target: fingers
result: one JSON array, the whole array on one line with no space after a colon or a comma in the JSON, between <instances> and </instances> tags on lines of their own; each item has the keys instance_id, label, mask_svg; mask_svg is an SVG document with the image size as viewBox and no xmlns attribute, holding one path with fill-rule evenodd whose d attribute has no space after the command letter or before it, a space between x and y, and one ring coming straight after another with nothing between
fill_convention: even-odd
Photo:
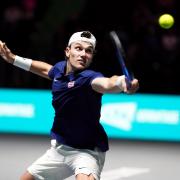
<instances>
[{"instance_id":1,"label":"fingers","mask_svg":"<svg viewBox=\"0 0 180 180\"><path fill-rule=\"evenodd\" d=\"M5 43L3 45L5 51L8 53L10 52L9 48L7 47Z\"/></svg>"},{"instance_id":2,"label":"fingers","mask_svg":"<svg viewBox=\"0 0 180 180\"><path fill-rule=\"evenodd\" d=\"M129 81L125 75L124 75L120 76L120 78L121 84L120 82L121 86L121 88L124 93L131 94L136 92L139 88L139 83L137 79L133 79L132 81Z\"/></svg>"},{"instance_id":3,"label":"fingers","mask_svg":"<svg viewBox=\"0 0 180 180\"><path fill-rule=\"evenodd\" d=\"M4 42L0 41L0 54L1 56L5 56L6 54L11 52Z\"/></svg>"},{"instance_id":4,"label":"fingers","mask_svg":"<svg viewBox=\"0 0 180 180\"><path fill-rule=\"evenodd\" d=\"M4 45L3 44L3 43L0 39L0 46Z\"/></svg>"},{"instance_id":5,"label":"fingers","mask_svg":"<svg viewBox=\"0 0 180 180\"><path fill-rule=\"evenodd\" d=\"M6 46L4 42L0 41L0 55L2 56L4 54L5 46Z\"/></svg>"},{"instance_id":6,"label":"fingers","mask_svg":"<svg viewBox=\"0 0 180 180\"><path fill-rule=\"evenodd\" d=\"M0 41L0 48L4 48L6 46L4 42Z\"/></svg>"},{"instance_id":7,"label":"fingers","mask_svg":"<svg viewBox=\"0 0 180 180\"><path fill-rule=\"evenodd\" d=\"M14 59L13 61L14 55L9 49L4 42L0 41L0 56L6 61L10 63L13 63Z\"/></svg>"},{"instance_id":8,"label":"fingers","mask_svg":"<svg viewBox=\"0 0 180 180\"><path fill-rule=\"evenodd\" d=\"M0 41L0 55L2 53L3 43L4 42Z\"/></svg>"},{"instance_id":9,"label":"fingers","mask_svg":"<svg viewBox=\"0 0 180 180\"><path fill-rule=\"evenodd\" d=\"M137 79L133 79L131 83L131 87L128 89L127 93L131 94L136 92L139 88L139 83Z\"/></svg>"}]
</instances>

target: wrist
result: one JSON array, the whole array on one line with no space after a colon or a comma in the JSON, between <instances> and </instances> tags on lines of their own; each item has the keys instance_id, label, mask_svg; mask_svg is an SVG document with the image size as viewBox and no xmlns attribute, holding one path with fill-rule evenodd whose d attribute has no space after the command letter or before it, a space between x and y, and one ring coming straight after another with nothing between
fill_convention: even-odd
<instances>
[{"instance_id":1,"label":"wrist","mask_svg":"<svg viewBox=\"0 0 180 180\"><path fill-rule=\"evenodd\" d=\"M120 92L124 90L123 85L123 78L124 77L120 76L116 79L115 83L116 87L118 87L120 91Z\"/></svg>"},{"instance_id":2,"label":"wrist","mask_svg":"<svg viewBox=\"0 0 180 180\"><path fill-rule=\"evenodd\" d=\"M14 55L13 59L14 57L13 65L18 67L27 71L29 71L32 63L32 59L25 58L15 55Z\"/></svg>"},{"instance_id":3,"label":"wrist","mask_svg":"<svg viewBox=\"0 0 180 180\"><path fill-rule=\"evenodd\" d=\"M12 54L11 57L10 57L8 62L12 64L14 63L16 55Z\"/></svg>"}]
</instances>

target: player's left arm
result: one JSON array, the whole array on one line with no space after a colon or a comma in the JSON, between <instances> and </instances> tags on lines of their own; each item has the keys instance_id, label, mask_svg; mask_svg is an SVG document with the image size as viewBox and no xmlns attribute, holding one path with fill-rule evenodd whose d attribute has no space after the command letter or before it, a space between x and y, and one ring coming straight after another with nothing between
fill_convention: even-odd
<instances>
[{"instance_id":1,"label":"player's left arm","mask_svg":"<svg viewBox=\"0 0 180 180\"><path fill-rule=\"evenodd\" d=\"M139 83L137 79L133 79L131 82L131 85L128 89L128 85L126 77L124 75L120 76L117 76L115 75L109 78L105 77L99 77L94 79L91 84L92 88L97 92L104 94L105 93L115 93L124 92L130 94L134 93L138 90L139 86Z\"/></svg>"},{"instance_id":2,"label":"player's left arm","mask_svg":"<svg viewBox=\"0 0 180 180\"><path fill-rule=\"evenodd\" d=\"M1 41L0 42L0 56L7 62L14 65L19 67L23 69L24 65L25 64L26 68L25 69L35 74L45 78L48 79L50 79L48 75L48 73L52 67L53 66L45 62L38 60L34 60L20 57L11 52L11 51L6 45L6 44ZM16 58L19 62L19 60L22 62L23 66L16 65L15 62ZM25 61L28 63L24 63ZM28 70L27 69L28 66Z\"/></svg>"}]
</instances>

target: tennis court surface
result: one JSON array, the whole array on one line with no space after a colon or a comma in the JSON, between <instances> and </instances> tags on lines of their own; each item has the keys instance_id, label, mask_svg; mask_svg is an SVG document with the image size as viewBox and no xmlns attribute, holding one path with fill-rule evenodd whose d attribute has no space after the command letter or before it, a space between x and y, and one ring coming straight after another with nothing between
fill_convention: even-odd
<instances>
[{"instance_id":1,"label":"tennis court surface","mask_svg":"<svg viewBox=\"0 0 180 180\"><path fill-rule=\"evenodd\" d=\"M102 175L102 180L171 180L179 180L180 158L180 143L166 142L152 142L124 140L110 140L110 149L107 153L106 160L104 168ZM1 167L0 180L18 180L20 176L30 164L46 151L50 144L50 140L49 136L22 135L4 134L0 134L0 155ZM67 180L72 180L75 178L71 177Z\"/></svg>"}]
</instances>

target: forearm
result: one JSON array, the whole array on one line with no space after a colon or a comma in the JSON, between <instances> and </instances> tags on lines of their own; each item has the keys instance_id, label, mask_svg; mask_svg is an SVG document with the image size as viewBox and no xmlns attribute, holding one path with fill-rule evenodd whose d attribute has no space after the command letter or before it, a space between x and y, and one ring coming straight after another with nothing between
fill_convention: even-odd
<instances>
[{"instance_id":1,"label":"forearm","mask_svg":"<svg viewBox=\"0 0 180 180\"><path fill-rule=\"evenodd\" d=\"M49 70L52 68L52 65L49 64L45 62L33 60L30 68L30 72L31 72L45 78L50 79L48 75Z\"/></svg>"},{"instance_id":2,"label":"forearm","mask_svg":"<svg viewBox=\"0 0 180 180\"><path fill-rule=\"evenodd\" d=\"M53 66L45 62L41 61L33 60L28 58L24 58L16 55L14 58L13 65L18 67L27 71L29 71L42 77L49 79L48 74L48 73L51 68Z\"/></svg>"},{"instance_id":3,"label":"forearm","mask_svg":"<svg viewBox=\"0 0 180 180\"><path fill-rule=\"evenodd\" d=\"M108 89L110 90L107 92L112 93L121 92L121 91L128 94L132 94L136 92L139 88L139 84L138 80L134 78L130 83L124 75L120 76L113 76L110 78L109 79L111 85L110 85Z\"/></svg>"},{"instance_id":4,"label":"forearm","mask_svg":"<svg viewBox=\"0 0 180 180\"><path fill-rule=\"evenodd\" d=\"M93 80L92 84L92 88L96 91L104 94L105 93L117 93L123 91L124 91L123 82L123 78L125 77L121 76L117 76L115 75L109 78L97 78Z\"/></svg>"},{"instance_id":5,"label":"forearm","mask_svg":"<svg viewBox=\"0 0 180 180\"><path fill-rule=\"evenodd\" d=\"M118 93L124 91L124 89L122 83L123 83L122 80L123 77L121 76L117 76L115 75L111 77L107 79L107 80L104 85L105 94L106 93Z\"/></svg>"},{"instance_id":6,"label":"forearm","mask_svg":"<svg viewBox=\"0 0 180 180\"><path fill-rule=\"evenodd\" d=\"M137 79L133 79L131 82L131 84L130 88L126 87L128 86L126 77L124 75L120 76L116 76L116 75L109 78L97 78L92 81L92 88L96 91L100 93L115 93L124 92L130 94L134 93L138 90L139 86L138 80Z\"/></svg>"},{"instance_id":7,"label":"forearm","mask_svg":"<svg viewBox=\"0 0 180 180\"><path fill-rule=\"evenodd\" d=\"M38 61L27 58L21 57L14 54L10 51L6 45L6 44L1 41L0 42L0 54L5 61L27 71L29 71L45 78L49 79L48 74L48 73L51 68L53 66L49 64L41 61Z\"/></svg>"}]
</instances>

